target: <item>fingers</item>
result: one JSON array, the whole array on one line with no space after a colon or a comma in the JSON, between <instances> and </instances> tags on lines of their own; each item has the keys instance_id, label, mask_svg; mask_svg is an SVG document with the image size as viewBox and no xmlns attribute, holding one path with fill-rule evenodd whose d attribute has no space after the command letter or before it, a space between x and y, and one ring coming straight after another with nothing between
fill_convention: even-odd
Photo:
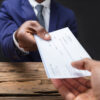
<instances>
[{"instance_id":1,"label":"fingers","mask_svg":"<svg viewBox=\"0 0 100 100\"><path fill-rule=\"evenodd\" d=\"M83 70L87 70L91 71L91 66L89 66L89 62L90 64L92 60L91 60L87 58L79 61L77 61L72 63L72 66L79 69Z\"/></svg>"},{"instance_id":2,"label":"fingers","mask_svg":"<svg viewBox=\"0 0 100 100\"><path fill-rule=\"evenodd\" d=\"M79 93L79 91L78 91L74 88L72 86L68 81L67 82L65 78L64 80L64 84L69 91L71 91L71 93L73 93L76 97Z\"/></svg>"},{"instance_id":3,"label":"fingers","mask_svg":"<svg viewBox=\"0 0 100 100\"><path fill-rule=\"evenodd\" d=\"M23 38L21 38L18 42L20 47L24 49L26 51L36 51L37 49L37 47L34 37L29 33L26 34L25 35L24 33ZM29 46L29 44L30 44L30 45Z\"/></svg>"},{"instance_id":4,"label":"fingers","mask_svg":"<svg viewBox=\"0 0 100 100\"><path fill-rule=\"evenodd\" d=\"M17 31L15 33L15 38L18 42L20 47L24 49L26 51L33 51L37 50L36 42L33 35L36 34L40 37L45 40L50 40L51 39L49 34L47 32L38 22L34 21L26 21L25 23L21 25Z\"/></svg>"},{"instance_id":5,"label":"fingers","mask_svg":"<svg viewBox=\"0 0 100 100\"><path fill-rule=\"evenodd\" d=\"M90 86L90 81L87 80L82 78L78 78L80 79L53 79L52 81L54 85L58 90L61 95L66 99L64 100L74 100L75 97L81 93L82 93L88 90ZM80 100L82 99L77 98L79 99L76 99L76 100L80 99L79 100Z\"/></svg>"},{"instance_id":6,"label":"fingers","mask_svg":"<svg viewBox=\"0 0 100 100\"><path fill-rule=\"evenodd\" d=\"M47 31L36 21L31 21L31 25L30 23L32 30L33 28L33 31L37 32L32 34L36 34L41 38L45 40L50 40L51 38Z\"/></svg>"},{"instance_id":7,"label":"fingers","mask_svg":"<svg viewBox=\"0 0 100 100\"><path fill-rule=\"evenodd\" d=\"M65 87L67 86L63 85L58 89L60 90L58 90L62 97L66 100L72 100L76 97L75 96L72 92L68 90L69 89Z\"/></svg>"},{"instance_id":8,"label":"fingers","mask_svg":"<svg viewBox=\"0 0 100 100\"><path fill-rule=\"evenodd\" d=\"M60 89L58 88L60 87L64 84L63 83L61 79L51 79L51 80L54 85L56 89Z\"/></svg>"},{"instance_id":9,"label":"fingers","mask_svg":"<svg viewBox=\"0 0 100 100\"><path fill-rule=\"evenodd\" d=\"M63 79L53 79L51 80L54 85L57 89L61 95L63 97L64 97L65 100L72 100L76 97L75 96L71 91L70 92L64 83Z\"/></svg>"},{"instance_id":10,"label":"fingers","mask_svg":"<svg viewBox=\"0 0 100 100\"><path fill-rule=\"evenodd\" d=\"M93 90L91 89L89 90L84 93L78 95L74 100L96 100L95 95L94 97ZM99 100L99 99L98 98L98 100Z\"/></svg>"},{"instance_id":11,"label":"fingers","mask_svg":"<svg viewBox=\"0 0 100 100\"><path fill-rule=\"evenodd\" d=\"M74 79L65 79L65 82L69 84L72 89L73 90L77 93L79 94L80 93L85 92L88 88L87 87L76 80ZM76 95L77 95L77 94L76 93Z\"/></svg>"},{"instance_id":12,"label":"fingers","mask_svg":"<svg viewBox=\"0 0 100 100\"><path fill-rule=\"evenodd\" d=\"M35 40L33 36L31 35L29 34L31 33L26 33L28 34L24 34L23 38L22 38L18 41L20 45L21 42L21 44L26 46L26 47L30 44L35 44Z\"/></svg>"},{"instance_id":13,"label":"fingers","mask_svg":"<svg viewBox=\"0 0 100 100\"><path fill-rule=\"evenodd\" d=\"M90 87L91 89L91 84L90 80L84 79L86 78L76 78L78 79L74 79L77 81L81 84L89 89Z\"/></svg>"}]
</instances>

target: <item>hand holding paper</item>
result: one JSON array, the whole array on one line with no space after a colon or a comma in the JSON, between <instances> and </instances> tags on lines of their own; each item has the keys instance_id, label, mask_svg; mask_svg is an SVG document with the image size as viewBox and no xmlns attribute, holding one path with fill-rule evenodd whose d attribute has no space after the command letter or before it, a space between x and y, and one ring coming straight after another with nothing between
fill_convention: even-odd
<instances>
[{"instance_id":1,"label":"hand holding paper","mask_svg":"<svg viewBox=\"0 0 100 100\"><path fill-rule=\"evenodd\" d=\"M71 66L71 62L83 59L84 58L90 58L90 56L88 54L77 40L69 29L70 28L66 28L53 32L49 33L51 37L51 40L50 41L46 41L42 39L35 35L35 37L38 47L43 63L47 74L48 78L76 78L85 76L89 76L91 75L90 72L76 69Z\"/></svg>"}]
</instances>

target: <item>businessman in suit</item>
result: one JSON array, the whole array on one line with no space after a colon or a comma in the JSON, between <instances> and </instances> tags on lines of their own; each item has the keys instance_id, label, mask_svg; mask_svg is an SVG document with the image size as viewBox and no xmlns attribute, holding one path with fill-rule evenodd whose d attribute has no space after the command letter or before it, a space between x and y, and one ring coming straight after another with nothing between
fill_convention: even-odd
<instances>
[{"instance_id":1,"label":"businessman in suit","mask_svg":"<svg viewBox=\"0 0 100 100\"><path fill-rule=\"evenodd\" d=\"M0 14L0 42L4 55L10 59L12 61L22 62L23 61L41 61L41 59L38 51L37 48L34 37L34 34L36 34L45 40L50 40L50 36L46 33L51 32L68 26L75 36L77 36L77 26L75 16L73 12L69 9L64 7L58 3L53 0L5 0L2 5L1 7ZM79 93L79 91L82 92L88 89L88 85L86 84L84 84L88 81L81 78L81 79L73 80L74 79L68 80L68 84L73 83L74 83L73 86L68 86L68 89L72 89L72 91L77 88L76 87L76 86L80 86L80 89L76 90L75 95ZM69 94L70 90L68 93Z\"/></svg>"},{"instance_id":2,"label":"businessman in suit","mask_svg":"<svg viewBox=\"0 0 100 100\"><path fill-rule=\"evenodd\" d=\"M48 34L45 33L50 32L66 27L69 27L75 36L77 36L77 26L75 16L73 12L69 9L64 7L58 3L53 0L5 0L2 5L1 7L0 14L0 42L2 49L4 55L12 61L22 62L23 61L32 61L36 62L41 61L41 59L38 51L36 45L33 34L36 34L42 38L46 40L49 40L50 38ZM47 37L44 37L45 36Z\"/></svg>"}]
</instances>

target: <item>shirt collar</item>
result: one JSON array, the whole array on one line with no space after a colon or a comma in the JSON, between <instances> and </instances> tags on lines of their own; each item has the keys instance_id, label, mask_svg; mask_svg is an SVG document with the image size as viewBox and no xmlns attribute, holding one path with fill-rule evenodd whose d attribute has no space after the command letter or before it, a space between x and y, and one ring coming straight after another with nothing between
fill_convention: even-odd
<instances>
[{"instance_id":1,"label":"shirt collar","mask_svg":"<svg viewBox=\"0 0 100 100\"><path fill-rule=\"evenodd\" d=\"M36 7L38 5L42 5L47 8L50 8L51 0L46 0L41 3L36 2L36 0L29 0L30 3L32 7Z\"/></svg>"}]
</instances>

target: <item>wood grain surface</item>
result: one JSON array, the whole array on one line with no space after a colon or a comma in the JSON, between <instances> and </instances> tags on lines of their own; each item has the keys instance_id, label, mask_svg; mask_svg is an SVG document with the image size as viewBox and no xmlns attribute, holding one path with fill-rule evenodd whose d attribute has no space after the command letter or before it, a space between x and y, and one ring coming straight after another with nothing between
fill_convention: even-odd
<instances>
[{"instance_id":1,"label":"wood grain surface","mask_svg":"<svg viewBox=\"0 0 100 100\"><path fill-rule=\"evenodd\" d=\"M0 100L63 100L61 96L59 95L57 91L54 87L49 79L47 79L46 74L44 70L43 64L41 63L30 62L26 63L11 63L3 62L1 63L0 64Z\"/></svg>"}]
</instances>

